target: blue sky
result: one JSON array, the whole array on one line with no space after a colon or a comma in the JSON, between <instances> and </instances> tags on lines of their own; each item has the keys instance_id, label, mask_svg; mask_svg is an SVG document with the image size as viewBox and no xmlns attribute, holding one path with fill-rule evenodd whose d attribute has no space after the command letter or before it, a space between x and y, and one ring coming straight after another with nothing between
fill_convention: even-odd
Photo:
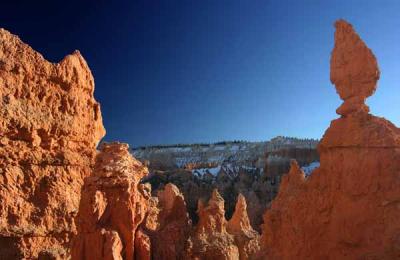
<instances>
[{"instance_id":1,"label":"blue sky","mask_svg":"<svg viewBox=\"0 0 400 260\"><path fill-rule=\"evenodd\" d=\"M75 49L79 49L87 61L94 75L96 87L95 96L101 104L104 123L107 131L106 141L118 140L134 145L209 142L224 140L266 140L278 135L315 138L320 138L332 119L337 118L335 111L341 102L329 80L329 65L330 53L333 46L334 20L343 18L349 21L378 58L381 74L376 94L367 100L372 113L386 118L400 126L400 90L400 1L391 0L373 1L234 1L106 1L91 1L50 2L16 1L3 5L0 17L0 26L16 34L51 61L56 62Z\"/></svg>"}]
</instances>

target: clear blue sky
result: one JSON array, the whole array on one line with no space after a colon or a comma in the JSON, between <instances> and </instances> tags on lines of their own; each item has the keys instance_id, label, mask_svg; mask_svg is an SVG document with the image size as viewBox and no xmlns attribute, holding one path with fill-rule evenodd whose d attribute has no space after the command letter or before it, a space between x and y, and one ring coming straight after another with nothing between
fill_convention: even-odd
<instances>
[{"instance_id":1,"label":"clear blue sky","mask_svg":"<svg viewBox=\"0 0 400 260\"><path fill-rule=\"evenodd\" d=\"M58 61L76 48L82 52L94 74L96 86L95 96L101 104L104 123L107 131L106 141L117 140L134 145L209 142L234 139L247 140L265 140L278 135L301 137L320 138L332 119L336 118L335 110L341 102L329 80L329 65L330 53L333 46L334 21L341 17L352 23L358 32L377 57L381 70L381 78L376 94L367 100L373 114L387 118L396 124L400 125L400 14L400 1L348 1L236 1L232 0L222 1L108 1L10 1L1 5L0 26L16 34L51 61Z\"/></svg>"}]
</instances>

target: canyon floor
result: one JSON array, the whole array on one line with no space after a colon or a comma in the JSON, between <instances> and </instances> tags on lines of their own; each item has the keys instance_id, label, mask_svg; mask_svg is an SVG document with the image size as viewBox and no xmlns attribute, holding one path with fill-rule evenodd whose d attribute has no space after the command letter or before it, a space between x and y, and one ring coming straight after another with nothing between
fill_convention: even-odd
<instances>
[{"instance_id":1,"label":"canyon floor","mask_svg":"<svg viewBox=\"0 0 400 260\"><path fill-rule=\"evenodd\" d=\"M77 50L58 63L52 63L8 31L0 28L0 259L199 259L241 259L400 259L400 129L385 119L371 115L365 100L375 92L380 73L375 56L348 22L339 19L335 24L334 46L330 62L331 69L330 78L343 102L337 110L338 118L333 120L321 140L278 137L266 142L223 142L211 144L141 147L130 147L123 143L100 143L105 134L100 105L94 98L94 79L87 63Z\"/></svg>"}]
</instances>

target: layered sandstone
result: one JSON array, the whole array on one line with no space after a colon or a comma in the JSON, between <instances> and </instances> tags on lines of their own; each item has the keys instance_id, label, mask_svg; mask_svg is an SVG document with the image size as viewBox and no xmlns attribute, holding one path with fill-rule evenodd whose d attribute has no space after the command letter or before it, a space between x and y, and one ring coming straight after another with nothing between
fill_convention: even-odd
<instances>
[{"instance_id":1,"label":"layered sandstone","mask_svg":"<svg viewBox=\"0 0 400 260\"><path fill-rule=\"evenodd\" d=\"M379 72L375 57L347 22L341 20L336 23L335 44L331 60L331 79L344 103L337 111L342 117L333 121L319 144L320 166L306 179L297 164L293 163L289 174L283 178L279 193L264 217L265 223L263 227L262 254L269 259L396 259L400 257L400 213L399 209L400 193L400 130L387 120L370 115L364 102L375 90Z\"/></svg>"},{"instance_id":2,"label":"layered sandstone","mask_svg":"<svg viewBox=\"0 0 400 260\"><path fill-rule=\"evenodd\" d=\"M128 145L118 143L102 144L100 153L97 155L96 162L92 175L86 178L82 191L82 196L79 209L78 222L78 236L73 240L72 255L72 259L135 259L135 251L146 251L141 247L145 246L144 241L139 238L137 232L138 227L144 220L148 211L151 189L144 184L140 184L140 180L148 173L147 168L131 156L128 149ZM138 239L141 242L135 243Z\"/></svg>"},{"instance_id":3,"label":"layered sandstone","mask_svg":"<svg viewBox=\"0 0 400 260\"><path fill-rule=\"evenodd\" d=\"M90 175L97 144L105 133L102 122L100 107L93 97L94 85L93 77L85 61L78 51L65 57L60 63L50 63L18 38L5 30L0 28L0 200L0 259L11 259L45 257L67 257L70 238L76 230L74 219L78 211L81 187L85 176Z\"/></svg>"}]
</instances>

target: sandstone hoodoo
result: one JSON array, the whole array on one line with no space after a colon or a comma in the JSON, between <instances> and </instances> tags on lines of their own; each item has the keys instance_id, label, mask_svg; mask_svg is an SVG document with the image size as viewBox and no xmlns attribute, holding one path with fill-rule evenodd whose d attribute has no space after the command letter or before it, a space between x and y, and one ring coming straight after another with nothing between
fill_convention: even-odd
<instances>
[{"instance_id":1,"label":"sandstone hoodoo","mask_svg":"<svg viewBox=\"0 0 400 260\"><path fill-rule=\"evenodd\" d=\"M103 144L100 152L97 156L95 166L92 175L86 178L82 191L82 195L78 217L78 236L73 240L72 259L134 259L135 250L143 250L137 246L144 243L135 244L135 237L138 226L143 222L149 208L150 190L147 186L138 182L148 173L147 169L138 161L131 156L128 150L128 144L113 143L111 144Z\"/></svg>"},{"instance_id":2,"label":"sandstone hoodoo","mask_svg":"<svg viewBox=\"0 0 400 260\"><path fill-rule=\"evenodd\" d=\"M230 234L234 235L235 242L238 247L239 251L239 256L241 260L249 259L253 258L255 254L259 251L259 235L251 226L247 211L247 205L245 197L241 194L239 194L235 208L234 213L232 217L228 222L227 226L227 230Z\"/></svg>"},{"instance_id":3,"label":"sandstone hoodoo","mask_svg":"<svg viewBox=\"0 0 400 260\"><path fill-rule=\"evenodd\" d=\"M265 213L262 240L262 254L269 259L398 259L400 255L400 213L399 209L400 189L400 130L387 120L370 115L364 102L375 90L379 72L375 57L349 24L341 19L336 24L335 43L331 61L331 79L344 103L336 112L342 116L333 121L319 144L320 166L306 180L300 168L294 162L288 175L283 178L280 190L270 209Z\"/></svg>"},{"instance_id":4,"label":"sandstone hoodoo","mask_svg":"<svg viewBox=\"0 0 400 260\"><path fill-rule=\"evenodd\" d=\"M184 255L184 250L186 241L192 228L192 223L189 217L183 195L175 185L171 184L167 184L164 189L159 191L157 196L159 204L149 213L146 222L156 223L152 225L142 225L142 228L149 238L151 245L150 252L151 259L182 259ZM144 259L143 257L137 259Z\"/></svg>"},{"instance_id":5,"label":"sandstone hoodoo","mask_svg":"<svg viewBox=\"0 0 400 260\"><path fill-rule=\"evenodd\" d=\"M69 240L76 231L74 219L78 211L81 187L84 178L90 175L97 144L105 134L99 105L93 97L94 81L91 72L82 56L77 51L67 56L60 63L50 63L18 38L4 29L0 29L0 200L0 259L33 259L37 257L67 257L69 253Z\"/></svg>"}]
</instances>

